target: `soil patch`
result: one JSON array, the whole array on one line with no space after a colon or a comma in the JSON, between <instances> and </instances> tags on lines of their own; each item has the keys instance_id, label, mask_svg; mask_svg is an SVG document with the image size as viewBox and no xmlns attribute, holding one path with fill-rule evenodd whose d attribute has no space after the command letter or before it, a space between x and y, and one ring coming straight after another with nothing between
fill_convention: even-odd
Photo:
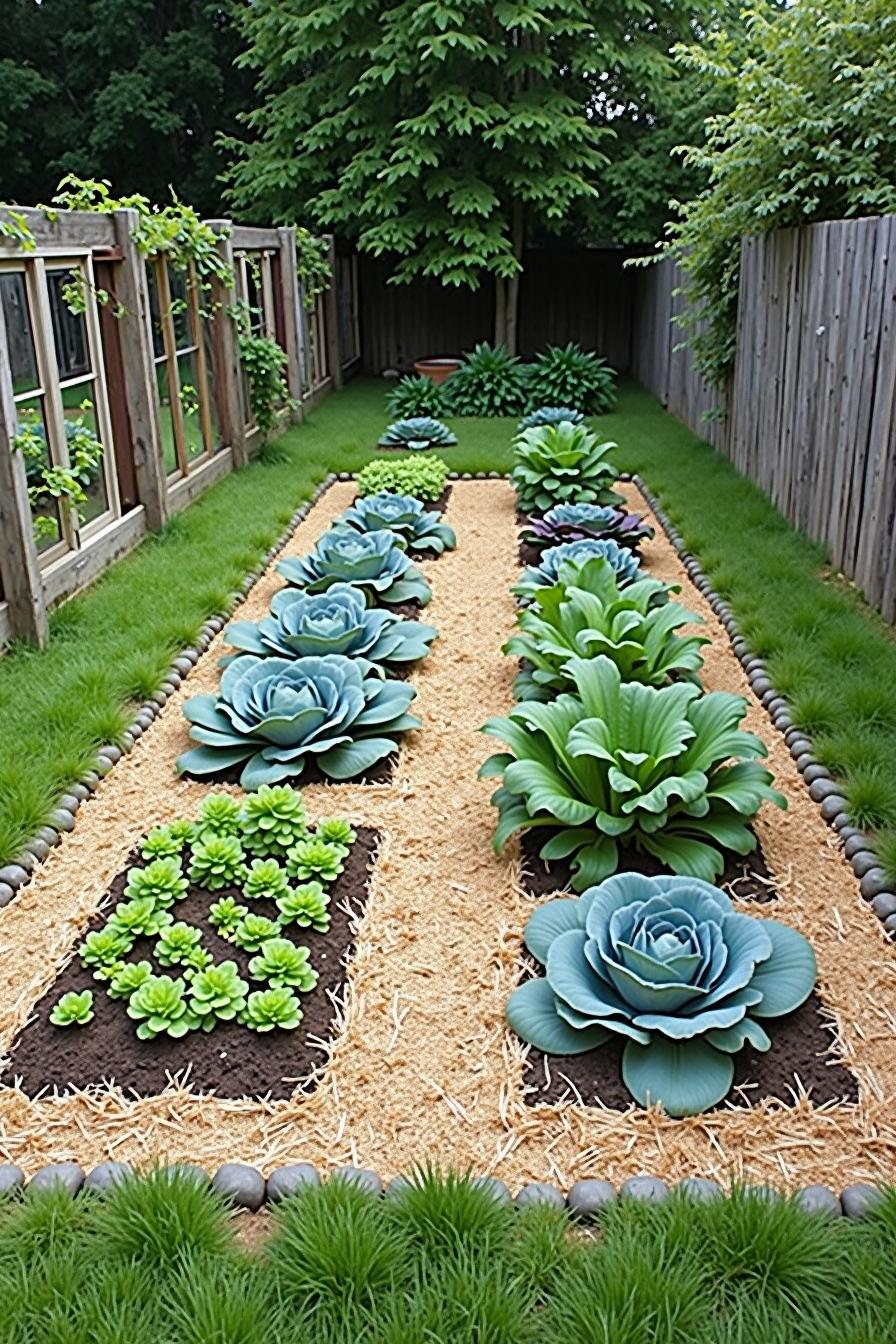
<instances>
[{"instance_id":1,"label":"soil patch","mask_svg":"<svg viewBox=\"0 0 896 1344\"><path fill-rule=\"evenodd\" d=\"M7 1083L15 1077L29 1097L49 1088L62 1093L108 1082L139 1096L156 1095L177 1075L194 1090L229 1098L269 1096L278 1099L290 1097L328 1058L328 1042L338 1027L338 1003L345 985L347 962L355 947L352 927L365 904L377 834L361 828L341 874L329 889L331 924L326 934L290 926L285 935L309 949L319 980L312 992L300 995L304 1018L296 1030L256 1033L236 1023L219 1022L212 1032L192 1032L178 1041L163 1036L147 1042L138 1040L124 1001L111 999L76 954L36 1006L35 1014L14 1046L4 1076ZM202 945L219 961L233 959L253 989L265 987L251 980L248 967L252 956L221 937L208 921L208 906L225 895L242 901L239 887L212 893L194 887L176 907L176 917L202 929ZM56 1028L48 1016L62 993L87 989L93 989L95 1018L84 1027ZM84 934L101 926L122 897L132 862L114 880L102 912L95 915ZM153 960L153 940L139 939L127 960ZM273 900L248 901L251 912L276 917L277 910ZM155 964L157 972L177 976L179 970Z\"/></svg>"}]
</instances>

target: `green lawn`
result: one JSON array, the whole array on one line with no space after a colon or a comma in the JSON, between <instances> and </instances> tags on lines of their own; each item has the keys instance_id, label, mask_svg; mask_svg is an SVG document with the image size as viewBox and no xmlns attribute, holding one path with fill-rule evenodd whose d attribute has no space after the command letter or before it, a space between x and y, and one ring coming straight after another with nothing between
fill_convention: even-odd
<instances>
[{"instance_id":1,"label":"green lawn","mask_svg":"<svg viewBox=\"0 0 896 1344\"><path fill-rule=\"evenodd\" d=\"M206 1187L161 1173L144 1182L131 1181L107 1195L27 1195L0 1206L0 1283L5 1344L745 1344L881 1344L892 1339L896 1312L896 1200L891 1192L874 1213L856 1221L802 1213L790 1203L743 1193L702 1206L674 1196L665 1206L618 1203L603 1215L598 1230L573 1227L563 1211L534 1208L519 1213L464 1181L427 1176L417 1188L383 1201L339 1180L288 1199L276 1211L270 1236L251 1252L239 1246L234 1221Z\"/></svg>"},{"instance_id":2,"label":"green lawn","mask_svg":"<svg viewBox=\"0 0 896 1344\"><path fill-rule=\"evenodd\" d=\"M386 423L383 383L362 380L326 400L305 424L292 428L262 460L222 481L169 527L107 573L92 589L54 613L50 649L41 653L18 647L0 660L0 862L8 861L45 821L59 793L88 768L98 746L117 738L140 700L155 690L177 649L193 640L203 621L216 612L327 471L354 470L374 455L373 445ZM767 659L776 685L792 701L797 722L816 736L819 758L844 777L854 820L879 832L879 847L887 869L896 877L896 651L891 632L842 581L827 576L819 549L791 530L762 495L640 388L623 386L616 411L595 421L601 433L619 442L619 467L640 472L660 497L715 585L729 600L755 650ZM454 470L508 470L513 420L453 420L460 442L442 454Z\"/></svg>"}]
</instances>

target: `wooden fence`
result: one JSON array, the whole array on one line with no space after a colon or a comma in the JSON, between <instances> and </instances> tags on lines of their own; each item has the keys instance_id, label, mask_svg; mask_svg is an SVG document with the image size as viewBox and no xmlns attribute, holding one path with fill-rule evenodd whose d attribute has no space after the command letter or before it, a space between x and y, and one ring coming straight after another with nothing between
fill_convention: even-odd
<instances>
[{"instance_id":1,"label":"wooden fence","mask_svg":"<svg viewBox=\"0 0 896 1344\"><path fill-rule=\"evenodd\" d=\"M671 321L682 300L674 294L681 273L668 261L641 275L634 327L635 373L670 410L729 457L737 468L760 486L790 521L828 549L834 565L858 584L867 599L892 621L896 612L896 216L823 223L745 239L742 245L736 356L733 380L726 395L708 387L695 371L688 351L674 351L683 334ZM705 418L717 408L728 411L725 420Z\"/></svg>"}]
</instances>

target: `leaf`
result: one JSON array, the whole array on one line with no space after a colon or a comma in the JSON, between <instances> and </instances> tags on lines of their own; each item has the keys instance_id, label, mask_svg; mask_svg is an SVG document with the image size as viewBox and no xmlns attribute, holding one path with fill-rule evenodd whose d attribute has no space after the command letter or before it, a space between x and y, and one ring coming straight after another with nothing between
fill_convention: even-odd
<instances>
[{"instance_id":1,"label":"leaf","mask_svg":"<svg viewBox=\"0 0 896 1344\"><path fill-rule=\"evenodd\" d=\"M522 1040L549 1054L567 1055L581 1053L600 1046L608 1039L609 1033L601 1027L592 1026L580 1031L574 1028L557 1015L554 995L545 979L537 978L528 981L516 988L509 997L506 1010L507 1023Z\"/></svg>"},{"instance_id":2,"label":"leaf","mask_svg":"<svg viewBox=\"0 0 896 1344\"><path fill-rule=\"evenodd\" d=\"M551 944L561 933L582 927L582 904L579 900L571 898L559 898L550 901L536 910L530 918L526 926L524 938L526 946L532 954L542 965L546 964L548 951Z\"/></svg>"},{"instance_id":3,"label":"leaf","mask_svg":"<svg viewBox=\"0 0 896 1344\"><path fill-rule=\"evenodd\" d=\"M730 1090L734 1076L734 1065L731 1056L716 1049L703 1038L673 1042L656 1034L646 1046L633 1041L627 1042L623 1055L622 1074L624 1083L641 1106L661 1104L668 1115L678 1117L702 1113L720 1102Z\"/></svg>"},{"instance_id":4,"label":"leaf","mask_svg":"<svg viewBox=\"0 0 896 1344\"><path fill-rule=\"evenodd\" d=\"M329 751L322 753L317 759L322 771L335 780L345 780L361 774L397 748L394 739L373 737L333 748Z\"/></svg>"},{"instance_id":5,"label":"leaf","mask_svg":"<svg viewBox=\"0 0 896 1344\"><path fill-rule=\"evenodd\" d=\"M245 748L225 749L219 750L206 747L198 747L187 751L177 758L176 769L178 774L205 775L222 772L246 759L253 749L250 743Z\"/></svg>"},{"instance_id":6,"label":"leaf","mask_svg":"<svg viewBox=\"0 0 896 1344\"><path fill-rule=\"evenodd\" d=\"M762 919L762 927L770 937L773 945L771 956L758 966L750 985L763 994L762 1002L752 1009L753 1015L763 1018L782 1016L799 1007L811 994L817 979L817 963L813 949L805 937L795 930L775 920Z\"/></svg>"}]
</instances>

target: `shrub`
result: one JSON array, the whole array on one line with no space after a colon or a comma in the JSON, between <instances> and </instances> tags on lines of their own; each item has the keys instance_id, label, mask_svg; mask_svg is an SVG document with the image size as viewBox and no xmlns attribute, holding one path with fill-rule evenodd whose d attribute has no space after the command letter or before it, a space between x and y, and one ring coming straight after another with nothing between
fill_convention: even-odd
<instances>
[{"instance_id":1,"label":"shrub","mask_svg":"<svg viewBox=\"0 0 896 1344\"><path fill-rule=\"evenodd\" d=\"M387 395L386 404L389 414L398 419L412 417L440 417L446 412L446 400L442 387L425 376L407 376L398 381Z\"/></svg>"},{"instance_id":2,"label":"shrub","mask_svg":"<svg viewBox=\"0 0 896 1344\"><path fill-rule=\"evenodd\" d=\"M90 989L79 993L71 991L62 995L51 1011L49 1020L53 1025L61 1027L76 1025L85 1025L94 1018L93 1005L93 993Z\"/></svg>"},{"instance_id":3,"label":"shrub","mask_svg":"<svg viewBox=\"0 0 896 1344\"><path fill-rule=\"evenodd\" d=\"M610 487L618 472L607 456L617 445L611 442L600 443L596 435L585 426L562 422L558 425L548 425L526 429L515 439L510 479L517 491L519 507L523 513L546 512L556 504L569 502L614 505L624 501Z\"/></svg>"},{"instance_id":4,"label":"shrub","mask_svg":"<svg viewBox=\"0 0 896 1344\"><path fill-rule=\"evenodd\" d=\"M245 849L250 853L263 856L270 855L282 857L295 842L307 833L307 818L300 792L288 785L262 785L257 791L245 798L242 810L242 838Z\"/></svg>"},{"instance_id":5,"label":"shrub","mask_svg":"<svg viewBox=\"0 0 896 1344\"><path fill-rule=\"evenodd\" d=\"M704 636L675 634L684 625L698 622L700 618L668 599L669 586L646 576L622 587L608 561L595 557L576 569L562 569L559 584L535 591L533 604L517 615L518 632L503 647L504 653L522 658L527 664L515 679L514 690L519 698L547 700L563 690L575 690L568 663L574 658L590 659L605 655L615 664L623 681L663 687L671 679L698 682L697 673L703 662L699 648L708 641Z\"/></svg>"},{"instance_id":6,"label":"shrub","mask_svg":"<svg viewBox=\"0 0 896 1344\"><path fill-rule=\"evenodd\" d=\"M349 529L331 528L318 542L313 552L301 558L290 557L277 563L277 572L292 586L310 593L323 592L338 582L358 586L375 603L399 603L416 601L423 607L430 601L431 589L424 577L412 564L402 539L386 528L361 534Z\"/></svg>"},{"instance_id":7,"label":"shrub","mask_svg":"<svg viewBox=\"0 0 896 1344\"><path fill-rule=\"evenodd\" d=\"M601 414L611 410L616 401L615 372L601 359L591 352L585 352L573 341L562 347L548 347L534 362L529 371L528 384L528 399L531 406L572 406L586 414Z\"/></svg>"},{"instance_id":8,"label":"shrub","mask_svg":"<svg viewBox=\"0 0 896 1344\"><path fill-rule=\"evenodd\" d=\"M519 582L513 586L511 591L523 600L532 600L543 588L556 586L563 572L570 582L584 564L597 557L610 566L620 587L635 581L639 573L639 559L636 554L611 540L583 540L562 544L545 550L537 565L525 567Z\"/></svg>"},{"instance_id":9,"label":"shrub","mask_svg":"<svg viewBox=\"0 0 896 1344\"><path fill-rule=\"evenodd\" d=\"M277 937L265 941L261 946L260 953L251 959L249 966L250 973L255 980L265 981L273 988L289 987L306 993L314 988L318 980L318 972L311 966L307 947L298 947L287 938Z\"/></svg>"},{"instance_id":10,"label":"shrub","mask_svg":"<svg viewBox=\"0 0 896 1344\"><path fill-rule=\"evenodd\" d=\"M624 1083L642 1107L659 1103L675 1117L703 1112L723 1100L735 1075L732 1056L745 1045L764 1052L771 1043L760 1021L789 1013L805 1001L815 984L817 969L811 946L800 933L772 919L756 919L735 910L727 894L693 877L650 877L626 872L587 890L579 900L552 900L532 914L524 934L527 948L546 969L544 977L530 979L512 992L507 1007L508 1023L525 1040L552 1054L574 1054L590 1050L619 1035L626 1040L622 1066Z\"/></svg>"},{"instance_id":11,"label":"shrub","mask_svg":"<svg viewBox=\"0 0 896 1344\"><path fill-rule=\"evenodd\" d=\"M454 446L457 442L456 435L439 420L428 416L416 416L409 418L398 420L390 425L378 442L378 447L403 448L417 452L439 447Z\"/></svg>"},{"instance_id":12,"label":"shrub","mask_svg":"<svg viewBox=\"0 0 896 1344\"><path fill-rule=\"evenodd\" d=\"M250 993L246 1006L240 1015L240 1022L252 1030L262 1033L278 1028L284 1030L291 1030L297 1027L303 1016L299 1001L295 994L287 987L281 987Z\"/></svg>"},{"instance_id":13,"label":"shrub","mask_svg":"<svg viewBox=\"0 0 896 1344\"><path fill-rule=\"evenodd\" d=\"M216 891L241 882L246 874L245 853L237 835L220 835L205 833L207 838L194 844L189 871L190 880L208 891Z\"/></svg>"},{"instance_id":14,"label":"shrub","mask_svg":"<svg viewBox=\"0 0 896 1344\"><path fill-rule=\"evenodd\" d=\"M437 500L444 491L448 476L448 467L444 460L434 455L375 461L367 464L355 475L358 495L365 496L388 492L410 495L423 500Z\"/></svg>"},{"instance_id":15,"label":"shrub","mask_svg":"<svg viewBox=\"0 0 896 1344\"><path fill-rule=\"evenodd\" d=\"M643 541L654 537L654 529L645 523L643 515L629 513L622 509L588 503L555 505L542 518L530 520L522 534L522 539L536 546L546 547L586 539L608 539L635 551Z\"/></svg>"},{"instance_id":16,"label":"shrub","mask_svg":"<svg viewBox=\"0 0 896 1344\"><path fill-rule=\"evenodd\" d=\"M488 720L483 731L507 744L508 750L489 757L479 773L483 777L503 775L503 786L492 796L500 814L493 847L499 851L514 833L534 826L551 834L539 852L545 861L572 858L573 885L578 891L613 874L619 863L619 847L651 855L672 872L711 881L724 870L723 849L746 855L757 845L749 824L765 799L786 807L785 800L769 787L773 776L754 759L766 754L761 740L737 727L747 707L744 698L721 691L703 695L695 685L677 684L659 689L621 681L618 669L607 656L588 660L575 658L566 665L577 694L561 694L551 703L526 702L515 707L508 717Z\"/></svg>"},{"instance_id":17,"label":"shrub","mask_svg":"<svg viewBox=\"0 0 896 1344\"><path fill-rule=\"evenodd\" d=\"M568 406L540 406L523 417L520 421L518 427L518 434L529 428L550 425L557 425L564 421L574 424L580 424L585 418L583 412Z\"/></svg>"},{"instance_id":18,"label":"shrub","mask_svg":"<svg viewBox=\"0 0 896 1344\"><path fill-rule=\"evenodd\" d=\"M518 357L510 355L503 345L494 347L484 342L476 345L443 388L451 410L455 415L484 417L499 416L511 416L519 413L525 400L525 375Z\"/></svg>"},{"instance_id":19,"label":"shrub","mask_svg":"<svg viewBox=\"0 0 896 1344\"><path fill-rule=\"evenodd\" d=\"M456 537L452 528L439 522L439 513L424 508L423 503L414 496L383 492L376 495L362 497L338 519L335 525L362 532L387 529L402 537L410 550L432 550L438 554L456 547Z\"/></svg>"},{"instance_id":20,"label":"shrub","mask_svg":"<svg viewBox=\"0 0 896 1344\"><path fill-rule=\"evenodd\" d=\"M353 661L343 656L309 657L289 661L277 658L261 659L246 655L232 662L222 673L219 695L199 695L186 702L183 712L192 725L189 735L204 744L183 754L177 761L178 772L205 776L247 761L239 779L246 790L300 775L312 761L331 779L345 780L363 773L395 749L397 737L406 730L420 727L420 720L407 712L416 691L405 683L375 677L365 678Z\"/></svg>"},{"instance_id":21,"label":"shrub","mask_svg":"<svg viewBox=\"0 0 896 1344\"><path fill-rule=\"evenodd\" d=\"M331 920L327 907L330 899L320 882L312 881L290 890L277 900L280 926L285 927L293 923L301 927L311 927L318 932L325 932L329 929Z\"/></svg>"}]
</instances>

